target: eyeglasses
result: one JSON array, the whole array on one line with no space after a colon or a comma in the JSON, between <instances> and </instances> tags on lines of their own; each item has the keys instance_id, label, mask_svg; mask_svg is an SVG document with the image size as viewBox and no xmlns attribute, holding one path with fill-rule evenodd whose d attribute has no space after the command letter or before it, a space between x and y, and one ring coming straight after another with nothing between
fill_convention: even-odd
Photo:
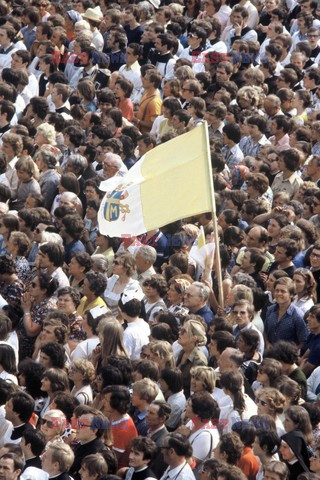
<instances>
[{"instance_id":1,"label":"eyeglasses","mask_svg":"<svg viewBox=\"0 0 320 480\"><path fill-rule=\"evenodd\" d=\"M190 38L199 39L199 37L191 33L189 33L188 36Z\"/></svg>"},{"instance_id":2,"label":"eyeglasses","mask_svg":"<svg viewBox=\"0 0 320 480\"><path fill-rule=\"evenodd\" d=\"M310 254L310 257L312 257L320 259L320 254L317 254L313 252Z\"/></svg>"},{"instance_id":3,"label":"eyeglasses","mask_svg":"<svg viewBox=\"0 0 320 480\"><path fill-rule=\"evenodd\" d=\"M42 420L42 425L46 425L49 427L47 428L52 428L53 426L53 422L49 420L43 419Z\"/></svg>"},{"instance_id":4,"label":"eyeglasses","mask_svg":"<svg viewBox=\"0 0 320 480\"><path fill-rule=\"evenodd\" d=\"M307 34L307 37L312 38L317 38L320 36L317 34Z\"/></svg>"},{"instance_id":5,"label":"eyeglasses","mask_svg":"<svg viewBox=\"0 0 320 480\"><path fill-rule=\"evenodd\" d=\"M265 407L266 406L268 405L266 401L260 399L256 399L256 404L258 405L260 404Z\"/></svg>"}]
</instances>

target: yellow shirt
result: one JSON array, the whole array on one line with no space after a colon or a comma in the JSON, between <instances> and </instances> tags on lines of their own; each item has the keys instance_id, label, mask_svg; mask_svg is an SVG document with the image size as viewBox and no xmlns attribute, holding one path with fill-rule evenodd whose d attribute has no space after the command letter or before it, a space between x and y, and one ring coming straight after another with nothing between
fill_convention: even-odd
<instances>
[{"instance_id":1,"label":"yellow shirt","mask_svg":"<svg viewBox=\"0 0 320 480\"><path fill-rule=\"evenodd\" d=\"M107 307L107 306L104 300L100 297L98 297L92 302L85 307L85 304L87 300L87 298L85 295L81 300L79 305L77 309L77 313L81 316L84 317L84 314L94 308L98 306L103 306Z\"/></svg>"}]
</instances>

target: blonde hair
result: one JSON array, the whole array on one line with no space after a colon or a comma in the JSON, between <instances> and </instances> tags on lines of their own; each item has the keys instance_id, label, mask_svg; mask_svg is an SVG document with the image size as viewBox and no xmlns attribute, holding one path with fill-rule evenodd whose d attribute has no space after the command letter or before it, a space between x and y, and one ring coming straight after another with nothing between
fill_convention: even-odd
<instances>
[{"instance_id":1,"label":"blonde hair","mask_svg":"<svg viewBox=\"0 0 320 480\"><path fill-rule=\"evenodd\" d=\"M283 412L285 404L285 398L283 394L279 392L276 388L266 388L259 390L256 395L256 398L260 398L263 397L268 403L268 404L270 411L270 415L277 416L275 415L280 414Z\"/></svg>"},{"instance_id":2,"label":"blonde hair","mask_svg":"<svg viewBox=\"0 0 320 480\"><path fill-rule=\"evenodd\" d=\"M49 445L48 448L52 451L52 455L51 459L52 463L57 462L59 465L59 469L61 473L65 473L65 472L69 471L74 461L74 454L70 446L63 442L56 442Z\"/></svg>"},{"instance_id":3,"label":"blonde hair","mask_svg":"<svg viewBox=\"0 0 320 480\"><path fill-rule=\"evenodd\" d=\"M147 378L136 381L133 385L132 388L133 393L136 393L140 398L141 399L146 401L149 403L153 402L157 396L159 392L159 389L155 382Z\"/></svg>"},{"instance_id":4,"label":"blonde hair","mask_svg":"<svg viewBox=\"0 0 320 480\"><path fill-rule=\"evenodd\" d=\"M245 285L237 285L232 288L232 294L234 295L234 299L235 303L241 300L246 300L251 304L253 304L253 294L251 289Z\"/></svg>"},{"instance_id":5,"label":"blonde hair","mask_svg":"<svg viewBox=\"0 0 320 480\"><path fill-rule=\"evenodd\" d=\"M214 392L216 381L216 375L214 370L212 367L202 366L196 366L190 369L190 375L203 383L204 390L209 392L210 393Z\"/></svg>"},{"instance_id":6,"label":"blonde hair","mask_svg":"<svg viewBox=\"0 0 320 480\"><path fill-rule=\"evenodd\" d=\"M196 337L196 344L197 346L201 346L206 345L207 341L206 335L206 331L204 326L200 321L196 320L188 320L183 324L183 328L187 334L191 336Z\"/></svg>"},{"instance_id":7,"label":"blonde hair","mask_svg":"<svg viewBox=\"0 0 320 480\"><path fill-rule=\"evenodd\" d=\"M93 382L96 376L95 369L92 363L86 359L77 359L72 362L71 367L72 368L73 367L80 371L83 377L82 381L84 385L88 385L92 382Z\"/></svg>"},{"instance_id":8,"label":"blonde hair","mask_svg":"<svg viewBox=\"0 0 320 480\"><path fill-rule=\"evenodd\" d=\"M150 349L151 353L159 357L160 359L165 360L165 364L163 368L174 368L175 366L175 362L174 360L172 347L169 342L165 341L155 341L150 344Z\"/></svg>"},{"instance_id":9,"label":"blonde hair","mask_svg":"<svg viewBox=\"0 0 320 480\"><path fill-rule=\"evenodd\" d=\"M57 409L51 409L53 410L48 410L44 415L44 420L49 420L53 419L54 423L53 428L54 428L56 432L56 436L61 436L64 432L66 428L67 424L67 419L65 415L61 410Z\"/></svg>"},{"instance_id":10,"label":"blonde hair","mask_svg":"<svg viewBox=\"0 0 320 480\"><path fill-rule=\"evenodd\" d=\"M56 132L54 126L48 123L43 123L37 127L37 133L39 133L43 135L46 139L49 145L56 145Z\"/></svg>"}]
</instances>

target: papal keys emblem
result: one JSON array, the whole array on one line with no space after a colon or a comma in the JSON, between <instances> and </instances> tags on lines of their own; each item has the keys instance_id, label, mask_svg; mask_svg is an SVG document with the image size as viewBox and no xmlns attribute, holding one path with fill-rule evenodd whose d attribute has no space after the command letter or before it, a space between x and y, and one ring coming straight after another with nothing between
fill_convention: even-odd
<instances>
[{"instance_id":1,"label":"papal keys emblem","mask_svg":"<svg viewBox=\"0 0 320 480\"><path fill-rule=\"evenodd\" d=\"M111 192L107 194L107 198L104 207L104 216L106 220L110 222L118 220L121 214L123 214L120 220L124 221L127 213L130 213L129 205L121 202L123 200L128 197L128 192L124 189L132 183L124 185L120 185Z\"/></svg>"}]
</instances>

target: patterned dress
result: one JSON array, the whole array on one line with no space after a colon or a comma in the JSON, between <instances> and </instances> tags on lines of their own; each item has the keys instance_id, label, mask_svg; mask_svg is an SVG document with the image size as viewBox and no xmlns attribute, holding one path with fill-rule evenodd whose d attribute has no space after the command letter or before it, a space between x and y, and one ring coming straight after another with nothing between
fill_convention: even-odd
<instances>
[{"instance_id":1,"label":"patterned dress","mask_svg":"<svg viewBox=\"0 0 320 480\"><path fill-rule=\"evenodd\" d=\"M32 337L28 336L24 326L24 319L22 318L19 323L18 327L19 347L19 361L27 357L32 357L34 346L37 336ZM46 299L36 305L33 305L30 311L32 322L37 324L42 327L43 322L45 319L49 311L56 308L54 301L50 299Z\"/></svg>"}]
</instances>

